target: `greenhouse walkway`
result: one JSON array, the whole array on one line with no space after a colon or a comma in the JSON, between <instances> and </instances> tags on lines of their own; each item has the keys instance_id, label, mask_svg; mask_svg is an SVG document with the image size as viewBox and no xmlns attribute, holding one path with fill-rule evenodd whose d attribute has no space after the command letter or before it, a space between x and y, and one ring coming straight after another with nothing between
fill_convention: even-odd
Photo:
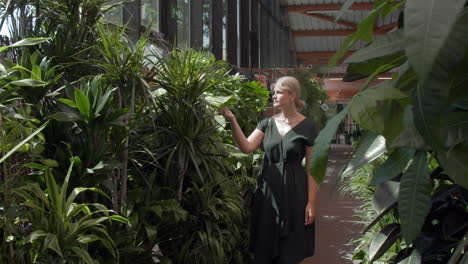
<instances>
[{"instance_id":1,"label":"greenhouse walkway","mask_svg":"<svg viewBox=\"0 0 468 264\"><path fill-rule=\"evenodd\" d=\"M321 186L317 197L316 228L316 241L315 256L306 259L300 264L352 264L350 257L354 246L348 244L353 239L359 237L362 227L358 222L359 218L355 217L353 209L359 206L359 201L346 196L341 195L339 191L339 185L335 187L336 177L342 168L351 157L352 153L352 149L351 145L335 144L331 148L325 181Z\"/></svg>"}]
</instances>

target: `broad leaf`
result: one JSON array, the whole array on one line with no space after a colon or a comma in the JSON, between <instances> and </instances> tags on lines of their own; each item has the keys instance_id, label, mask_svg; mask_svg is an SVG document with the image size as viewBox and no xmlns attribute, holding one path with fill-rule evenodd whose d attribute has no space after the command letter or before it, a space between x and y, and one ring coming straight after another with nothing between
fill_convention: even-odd
<instances>
[{"instance_id":1,"label":"broad leaf","mask_svg":"<svg viewBox=\"0 0 468 264\"><path fill-rule=\"evenodd\" d=\"M21 79L23 80L14 81L10 82L10 84L20 86L44 86L49 84L50 83L38 80L30 79Z\"/></svg>"},{"instance_id":2,"label":"broad leaf","mask_svg":"<svg viewBox=\"0 0 468 264\"><path fill-rule=\"evenodd\" d=\"M415 154L415 150L407 148L399 148L392 152L385 162L376 170L369 184L374 186L385 182L395 177L399 174L405 169L409 162Z\"/></svg>"},{"instance_id":3,"label":"broad leaf","mask_svg":"<svg viewBox=\"0 0 468 264\"><path fill-rule=\"evenodd\" d=\"M40 44L48 40L50 38L26 38L14 43L14 44L7 46L0 47L0 52L2 52L7 49L9 48L16 47L27 46Z\"/></svg>"},{"instance_id":4,"label":"broad leaf","mask_svg":"<svg viewBox=\"0 0 468 264\"><path fill-rule=\"evenodd\" d=\"M371 263L381 257L395 242L400 236L400 225L395 223L386 226L378 233L371 243L369 249L369 257Z\"/></svg>"},{"instance_id":5,"label":"broad leaf","mask_svg":"<svg viewBox=\"0 0 468 264\"><path fill-rule=\"evenodd\" d=\"M400 261L396 264L421 264L422 259L421 254L417 248L414 248L410 256L407 257L401 261Z\"/></svg>"},{"instance_id":6,"label":"broad leaf","mask_svg":"<svg viewBox=\"0 0 468 264\"><path fill-rule=\"evenodd\" d=\"M384 154L386 150L385 143L385 138L369 130L361 140L359 145L354 156L348 163L344 170L342 172L340 177L344 178L354 174L354 172L363 166L373 161L377 158Z\"/></svg>"},{"instance_id":7,"label":"broad leaf","mask_svg":"<svg viewBox=\"0 0 468 264\"><path fill-rule=\"evenodd\" d=\"M59 121L65 121L72 122L76 121L81 120L81 117L76 114L72 112L57 112L52 115L48 117L50 118Z\"/></svg>"},{"instance_id":8,"label":"broad leaf","mask_svg":"<svg viewBox=\"0 0 468 264\"><path fill-rule=\"evenodd\" d=\"M418 150L427 150L427 146L424 140L419 132L415 127L412 106L407 106L404 111L403 118L403 123L404 127L400 134L393 140L391 146L396 148L400 147L407 148L412 148Z\"/></svg>"},{"instance_id":9,"label":"broad leaf","mask_svg":"<svg viewBox=\"0 0 468 264\"><path fill-rule=\"evenodd\" d=\"M45 237L44 242L44 247L47 248L51 249L54 251L63 258L63 255L59 245L57 237L55 234L50 233Z\"/></svg>"},{"instance_id":10,"label":"broad leaf","mask_svg":"<svg viewBox=\"0 0 468 264\"><path fill-rule=\"evenodd\" d=\"M327 122L326 126L321 130L314 143L314 148L312 157L310 163L310 171L315 180L318 184L322 183L326 173L327 164L328 160L328 156L330 148L330 143L332 139L335 134L338 127L342 121L348 113L349 109L349 104L344 109Z\"/></svg>"},{"instance_id":11,"label":"broad leaf","mask_svg":"<svg viewBox=\"0 0 468 264\"><path fill-rule=\"evenodd\" d=\"M64 98L60 98L57 100L65 104L66 104L71 107L73 108L77 108L76 103L71 100Z\"/></svg>"},{"instance_id":12,"label":"broad leaf","mask_svg":"<svg viewBox=\"0 0 468 264\"><path fill-rule=\"evenodd\" d=\"M363 74L363 78L365 78L364 76L373 74L378 70L380 71L376 72L379 74L386 72L403 64L407 60L402 52L398 52L398 53L390 55L368 60L370 61L351 63L349 64L346 71L346 75L343 77L343 81L351 81L356 80L356 77L353 79L349 77L350 73L353 74Z\"/></svg>"},{"instance_id":13,"label":"broad leaf","mask_svg":"<svg viewBox=\"0 0 468 264\"><path fill-rule=\"evenodd\" d=\"M468 179L467 175L468 167L468 147L464 146L458 146L446 152L442 152L437 155L438 159L448 176L452 179L458 184L462 186L466 189L468 189Z\"/></svg>"},{"instance_id":14,"label":"broad leaf","mask_svg":"<svg viewBox=\"0 0 468 264\"><path fill-rule=\"evenodd\" d=\"M381 113L381 105L390 100L402 99L408 97L403 92L391 86L385 85L379 85L360 92L353 97L350 103L350 113L353 118L362 128L376 132L378 134L383 134L385 125L385 121L384 117Z\"/></svg>"},{"instance_id":15,"label":"broad leaf","mask_svg":"<svg viewBox=\"0 0 468 264\"><path fill-rule=\"evenodd\" d=\"M74 95L75 97L75 102L79 110L85 117L89 118L91 113L90 112L90 103L88 97L79 89L75 89Z\"/></svg>"},{"instance_id":16,"label":"broad leaf","mask_svg":"<svg viewBox=\"0 0 468 264\"><path fill-rule=\"evenodd\" d=\"M400 190L398 202L398 209L401 221L402 229L402 233L407 243L411 243L419 234L431 207L431 201L432 181L430 177L429 178L427 156L426 152L418 152L412 162L407 171L403 174L400 185Z\"/></svg>"},{"instance_id":17,"label":"broad leaf","mask_svg":"<svg viewBox=\"0 0 468 264\"><path fill-rule=\"evenodd\" d=\"M447 38L450 33L459 13L462 9L465 2L464 0L448 0L444 1L436 0L412 0L406 2L404 13L404 19L405 23L404 27L406 40L408 40L406 48L406 53L410 62L417 75L420 82L424 83L427 79L437 57Z\"/></svg>"},{"instance_id":18,"label":"broad leaf","mask_svg":"<svg viewBox=\"0 0 468 264\"><path fill-rule=\"evenodd\" d=\"M345 63L354 63L367 61L371 59L387 56L401 51L405 49L406 40L402 29L400 29L389 33L374 41L370 45L359 50L354 53L349 57L345 61Z\"/></svg>"},{"instance_id":19,"label":"broad leaf","mask_svg":"<svg viewBox=\"0 0 468 264\"><path fill-rule=\"evenodd\" d=\"M398 198L399 187L400 183L395 181L388 181L377 186L374 195L372 202L372 207L378 214L373 221L369 224L367 226L362 232L364 234L370 229L377 223L379 222L381 218L387 214L390 210L396 206Z\"/></svg>"}]
</instances>

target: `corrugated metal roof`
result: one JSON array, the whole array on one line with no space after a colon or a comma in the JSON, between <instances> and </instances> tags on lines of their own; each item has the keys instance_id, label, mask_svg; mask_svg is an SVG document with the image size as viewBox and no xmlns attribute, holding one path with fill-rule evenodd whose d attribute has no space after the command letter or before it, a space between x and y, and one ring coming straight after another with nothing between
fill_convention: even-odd
<instances>
[{"instance_id":1,"label":"corrugated metal roof","mask_svg":"<svg viewBox=\"0 0 468 264\"><path fill-rule=\"evenodd\" d=\"M286 4L289 5L304 5L323 4L342 4L346 2L346 0L286 0ZM372 0L361 0L357 1L354 2L358 3L370 3L375 2Z\"/></svg>"},{"instance_id":2,"label":"corrugated metal roof","mask_svg":"<svg viewBox=\"0 0 468 264\"><path fill-rule=\"evenodd\" d=\"M333 22L327 21L317 18L294 12L289 12L289 22L292 30L296 31L297 30L326 30L345 29L349 29L349 27L337 24Z\"/></svg>"},{"instance_id":3,"label":"corrugated metal roof","mask_svg":"<svg viewBox=\"0 0 468 264\"><path fill-rule=\"evenodd\" d=\"M328 52L329 51L336 51L339 49L346 38L346 36L335 36L331 37L330 36L326 37L295 37L296 48L296 52L307 52L324 51ZM362 41L358 41L352 50L363 48L366 43Z\"/></svg>"}]
</instances>

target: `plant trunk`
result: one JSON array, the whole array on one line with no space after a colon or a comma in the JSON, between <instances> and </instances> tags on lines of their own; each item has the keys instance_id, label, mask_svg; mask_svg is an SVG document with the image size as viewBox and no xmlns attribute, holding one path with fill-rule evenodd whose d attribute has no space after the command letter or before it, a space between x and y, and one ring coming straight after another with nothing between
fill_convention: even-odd
<instances>
[{"instance_id":1,"label":"plant trunk","mask_svg":"<svg viewBox=\"0 0 468 264\"><path fill-rule=\"evenodd\" d=\"M120 200L121 209L123 210L126 205L127 191L128 170L129 150L129 144L130 136L128 135L127 134L122 155L122 164L123 164L121 176L121 202ZM132 79L131 82L131 96L130 101L129 114L127 118L126 119L126 126L128 127L130 120L134 113L136 92L136 84L134 79Z\"/></svg>"},{"instance_id":2,"label":"plant trunk","mask_svg":"<svg viewBox=\"0 0 468 264\"><path fill-rule=\"evenodd\" d=\"M115 188L112 190L111 189L112 201L113 210L117 212L118 212L119 207L118 204L118 191L117 193L118 187L118 183L119 175L118 175L120 171L119 169L114 169L112 173L112 181L114 185Z\"/></svg>"}]
</instances>

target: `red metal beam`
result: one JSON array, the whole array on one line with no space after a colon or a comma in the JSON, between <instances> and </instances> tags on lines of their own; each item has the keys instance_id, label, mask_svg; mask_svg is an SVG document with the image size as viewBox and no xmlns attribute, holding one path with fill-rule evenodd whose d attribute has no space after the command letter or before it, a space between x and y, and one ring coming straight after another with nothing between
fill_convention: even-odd
<instances>
[{"instance_id":1,"label":"red metal beam","mask_svg":"<svg viewBox=\"0 0 468 264\"><path fill-rule=\"evenodd\" d=\"M311 30L293 31L294 38L295 37L311 37L332 36L347 36L354 33L356 31L352 29L341 29L339 30ZM376 35L384 35L389 31L398 25L396 23L392 23L378 28L375 28L373 34Z\"/></svg>"},{"instance_id":2,"label":"red metal beam","mask_svg":"<svg viewBox=\"0 0 468 264\"><path fill-rule=\"evenodd\" d=\"M311 65L328 65L328 59L326 60L310 60L306 59L308 60L303 60L298 64ZM336 65L340 65L344 63L345 60L339 60Z\"/></svg>"},{"instance_id":3,"label":"red metal beam","mask_svg":"<svg viewBox=\"0 0 468 264\"><path fill-rule=\"evenodd\" d=\"M335 51L321 51L319 52L297 52L297 58L300 59L329 59L337 52ZM342 57L349 57L352 53L353 55L353 51L349 51Z\"/></svg>"},{"instance_id":4,"label":"red metal beam","mask_svg":"<svg viewBox=\"0 0 468 264\"><path fill-rule=\"evenodd\" d=\"M286 6L287 11L292 12L302 12L333 11L337 11L341 10L342 6L342 4L318 4L314 5L304 5L290 6ZM373 3L355 3L347 10L372 10L373 8Z\"/></svg>"},{"instance_id":5,"label":"red metal beam","mask_svg":"<svg viewBox=\"0 0 468 264\"><path fill-rule=\"evenodd\" d=\"M398 24L396 23L390 23L392 24L383 25L382 27L376 28L374 30L374 34L380 33L384 33L384 34L391 30L392 29L396 27L397 27Z\"/></svg>"},{"instance_id":6,"label":"red metal beam","mask_svg":"<svg viewBox=\"0 0 468 264\"><path fill-rule=\"evenodd\" d=\"M334 17L320 14L314 13L304 13L305 15L317 18L323 20L346 26L349 27L353 28L351 29L356 29L357 27L358 26L354 23L353 23L346 21L343 20L335 21L336 20Z\"/></svg>"}]
</instances>

